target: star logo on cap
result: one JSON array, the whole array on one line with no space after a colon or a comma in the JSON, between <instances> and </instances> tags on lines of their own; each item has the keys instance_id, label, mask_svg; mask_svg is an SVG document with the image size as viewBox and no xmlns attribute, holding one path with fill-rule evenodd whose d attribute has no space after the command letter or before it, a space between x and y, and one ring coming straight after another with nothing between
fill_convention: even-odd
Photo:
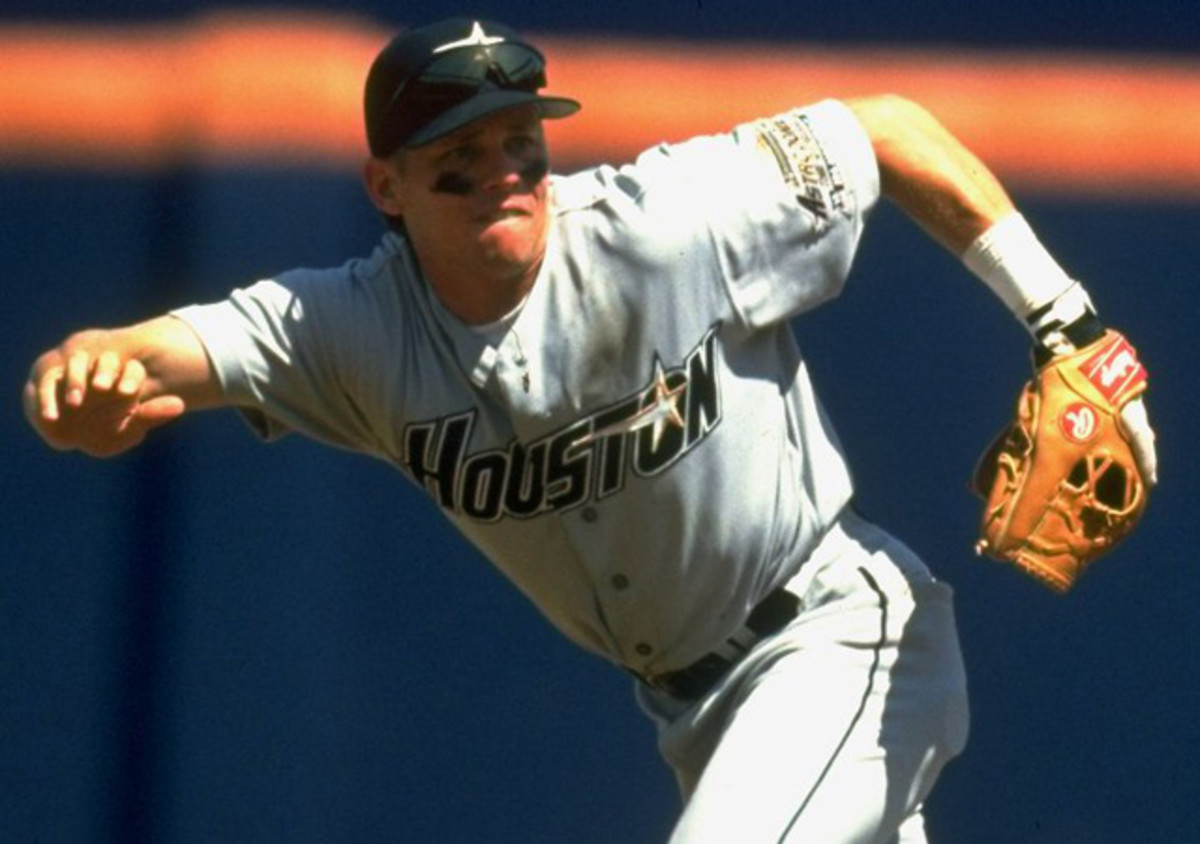
<instances>
[{"instance_id":1,"label":"star logo on cap","mask_svg":"<svg viewBox=\"0 0 1200 844\"><path fill-rule=\"evenodd\" d=\"M475 21L470 34L465 38L444 44L434 49L435 54L462 47L481 46L489 46L504 42L504 38L500 36L489 36L483 28L480 22Z\"/></svg>"}]
</instances>

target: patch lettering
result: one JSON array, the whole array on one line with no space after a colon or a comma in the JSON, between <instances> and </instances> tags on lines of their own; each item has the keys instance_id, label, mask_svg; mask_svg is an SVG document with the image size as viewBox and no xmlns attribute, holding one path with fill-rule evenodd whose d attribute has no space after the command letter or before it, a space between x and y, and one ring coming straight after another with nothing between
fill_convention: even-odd
<instances>
[{"instance_id":1,"label":"patch lettering","mask_svg":"<svg viewBox=\"0 0 1200 844\"><path fill-rule=\"evenodd\" d=\"M845 215L849 213L849 197L845 182L838 167L827 158L810 125L807 116L799 112L791 112L754 123L758 144L773 155L785 183L794 193L799 203L814 215L817 221L827 223L834 213Z\"/></svg>"}]
</instances>

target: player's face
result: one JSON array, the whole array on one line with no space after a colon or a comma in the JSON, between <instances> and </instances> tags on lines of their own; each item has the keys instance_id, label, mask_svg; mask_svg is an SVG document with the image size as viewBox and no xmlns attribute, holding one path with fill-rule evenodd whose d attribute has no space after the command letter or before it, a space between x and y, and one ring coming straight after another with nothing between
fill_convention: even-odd
<instances>
[{"instance_id":1,"label":"player's face","mask_svg":"<svg viewBox=\"0 0 1200 844\"><path fill-rule=\"evenodd\" d=\"M533 107L505 111L480 120L426 146L403 151L391 161L396 169L401 215L423 262L472 268L485 278L535 274L544 253L547 229L548 156L540 119Z\"/></svg>"}]
</instances>

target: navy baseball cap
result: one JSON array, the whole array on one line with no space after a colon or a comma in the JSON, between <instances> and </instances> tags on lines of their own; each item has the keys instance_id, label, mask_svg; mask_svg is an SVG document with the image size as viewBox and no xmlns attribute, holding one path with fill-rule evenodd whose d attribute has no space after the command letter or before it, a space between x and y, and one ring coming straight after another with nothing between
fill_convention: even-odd
<instances>
[{"instance_id":1,"label":"navy baseball cap","mask_svg":"<svg viewBox=\"0 0 1200 844\"><path fill-rule=\"evenodd\" d=\"M577 112L581 105L572 99L539 95L538 90L546 85L545 56L503 24L466 18L452 18L401 33L382 49L372 64L365 86L364 107L368 146L373 156L384 157L403 147L419 147L476 120L502 110L534 103L543 118L562 118Z\"/></svg>"}]
</instances>

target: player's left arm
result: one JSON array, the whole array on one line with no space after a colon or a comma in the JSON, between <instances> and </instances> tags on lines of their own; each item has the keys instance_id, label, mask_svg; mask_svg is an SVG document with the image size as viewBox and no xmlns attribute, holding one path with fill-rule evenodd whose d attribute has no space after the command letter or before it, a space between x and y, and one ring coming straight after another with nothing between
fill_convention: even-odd
<instances>
[{"instance_id":1,"label":"player's left arm","mask_svg":"<svg viewBox=\"0 0 1200 844\"><path fill-rule=\"evenodd\" d=\"M870 138L878 164L882 194L895 203L942 245L959 256L992 225L1015 211L1014 202L992 171L923 107L902 97L887 95L846 101Z\"/></svg>"},{"instance_id":2,"label":"player's left arm","mask_svg":"<svg viewBox=\"0 0 1200 844\"><path fill-rule=\"evenodd\" d=\"M1047 251L1018 210L995 174L927 110L906 98L886 95L846 101L871 140L879 170L881 191L938 242L955 254L996 294L1032 334L1038 359L1072 352L1101 338L1105 331L1083 286L1069 276ZM1121 416L1142 474L1149 485L1156 482L1155 437L1147 419L1144 403L1139 398L1125 405Z\"/></svg>"}]
</instances>

